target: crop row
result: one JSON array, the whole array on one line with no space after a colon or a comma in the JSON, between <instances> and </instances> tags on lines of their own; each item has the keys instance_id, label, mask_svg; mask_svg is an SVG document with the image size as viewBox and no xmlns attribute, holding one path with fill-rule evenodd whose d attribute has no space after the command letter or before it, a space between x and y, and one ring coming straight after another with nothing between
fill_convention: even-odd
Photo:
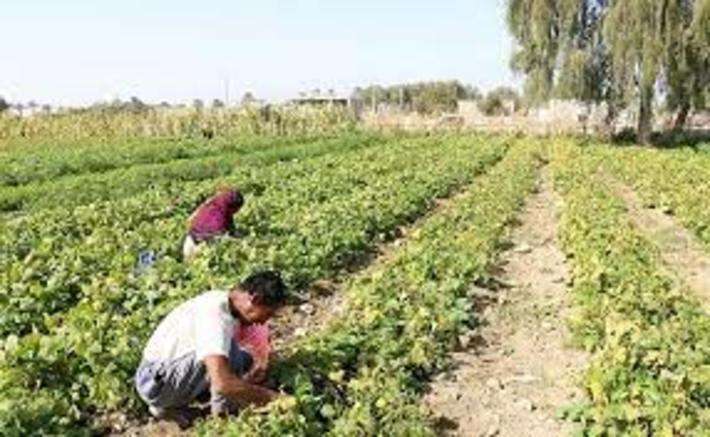
<instances>
[{"instance_id":1,"label":"crop row","mask_svg":"<svg viewBox=\"0 0 710 437\"><path fill-rule=\"evenodd\" d=\"M0 302L0 336L12 333L21 334L33 329L44 331L42 325L48 316L72 306L105 278L132 271L137 253L146 248L154 250L158 256L179 258L177 251L184 228L183 217L177 216L171 219L146 222L134 229L118 226L105 226L95 230L90 237L77 244L54 237L52 242L63 247L44 250L35 247L29 255L16 257L4 265L7 290ZM339 206L343 200L350 198L356 203L359 193L385 189L382 185L406 177L411 172L415 172L430 159L435 160L445 152L432 141L406 142L388 144L389 154L381 159L372 159L382 151L370 150L317 162L308 174L298 174L298 184L287 191L282 190L249 199L247 209L238 217L243 230L258 236L256 244L269 245L271 238L279 238L301 227L305 230L315 230L320 224L319 216L329 214L327 202L337 197ZM257 182L267 186L277 186L285 174L279 167L259 173ZM271 226L269 217L274 211L287 211L292 213L275 226ZM155 238L160 233L174 238ZM407 151L406 157L399 158L399 153Z\"/></svg>"},{"instance_id":2,"label":"crop row","mask_svg":"<svg viewBox=\"0 0 710 437\"><path fill-rule=\"evenodd\" d=\"M211 140L190 138L180 139L121 139L67 142L59 140L19 143L0 152L0 187L22 185L89 173L100 173L116 169L148 164L158 164L172 161L189 159L226 154L247 154L265 149L276 148L314 141L318 139L301 136L281 137L261 136L237 138L216 138Z\"/></svg>"},{"instance_id":3,"label":"crop row","mask_svg":"<svg viewBox=\"0 0 710 437\"><path fill-rule=\"evenodd\" d=\"M692 299L662 269L657 248L644 239L630 223L622 201L614 196L603 183L593 183L602 162L591 154L569 145L560 144L555 154L556 182L565 199L563 242L574 268L572 289L579 312L572 324L579 343L592 353L589 367L584 375L584 385L591 400L591 405L569 409L568 415L583 422L588 435L703 435L710 427L710 319Z\"/></svg>"},{"instance_id":4,"label":"crop row","mask_svg":"<svg viewBox=\"0 0 710 437\"><path fill-rule=\"evenodd\" d=\"M281 269L292 285L302 285L317 278L330 276L354 258L365 253L400 225L416 218L434 205L434 199L465 183L505 154L503 145L462 138L429 143L429 148L392 145L381 149L376 157L383 162L406 162L401 171L385 172L380 178L374 173L357 174L360 166L374 170L373 157L364 152L362 158L343 160L335 168L339 177L329 173L328 167L286 180L275 179L262 181L272 188L253 198L238 220L249 236L240 240L225 239L212 246L190 266L180 263L169 254L184 230L178 220L157 221L142 233L140 229L126 236L126 250L142 245L156 249L162 256L154 268L141 274L128 270L115 270L83 287L82 298L73 308L46 319L47 334L33 333L23 337L10 336L4 342L0 387L6 395L0 406L0 430L5 434L22 433L28 429L59 430L88 424L96 413L136 406L130 379L140 357L142 346L155 323L181 300L207 289L235 282L239 277L263 265ZM113 256L132 259L131 251L113 250ZM336 193L346 187L343 196ZM334 186L333 195L327 193Z\"/></svg>"},{"instance_id":5,"label":"crop row","mask_svg":"<svg viewBox=\"0 0 710 437\"><path fill-rule=\"evenodd\" d=\"M46 316L71 306L89 290L99 287L107 278L133 271L137 254L144 249L153 249L158 255L175 257L184 228L184 220L199 199L213 190L213 183L208 182L180 187L180 200L171 192L152 192L126 201L106 202L101 205L33 214L31 219L25 219L6 227L0 235L5 250L0 254L2 269L0 301L0 330L3 335L10 332L20 334L32 328L42 330ZM269 210L288 208L289 196L299 198L292 208L292 219L298 219L300 212L293 207L312 208L332 197L345 194L363 184L356 180L400 165L393 157L378 165L374 159L379 150L344 152L298 162L253 168L240 172L225 181L246 188L249 201L239 221L260 233L269 226ZM391 143L388 147L394 151L408 151L416 154L419 150L437 145L437 140L413 140L406 142ZM280 187L275 196L268 196L263 187ZM295 179L301 182L286 190L282 183ZM265 193L272 203L264 204L261 198ZM323 184L322 180L332 180L331 184Z\"/></svg>"},{"instance_id":6,"label":"crop row","mask_svg":"<svg viewBox=\"0 0 710 437\"><path fill-rule=\"evenodd\" d=\"M337 153L369 147L384 141L371 136L353 135L310 142L257 148L253 148L248 151L239 151L189 159L172 160L166 163L139 165L98 173L89 173L15 187L6 187L0 190L0 211L27 211L50 208L68 208L103 200L114 200L139 194L144 191L155 190L175 185L179 187L186 182L222 177L233 172L236 166L256 166L296 159L303 156L313 157L325 153Z\"/></svg>"},{"instance_id":7,"label":"crop row","mask_svg":"<svg viewBox=\"0 0 710 437\"><path fill-rule=\"evenodd\" d=\"M317 172L317 169L334 166L341 159L356 156L376 142L365 141L359 142L351 137L340 141L331 140L295 146L281 151L259 153L236 164L230 163L230 172L222 177L211 178L211 171L199 176L200 180L178 184L168 184L143 191L131 196L90 203L84 206L36 210L17 218L5 221L0 229L0 243L10 248L14 257L23 257L38 249L59 250L75 241L90 238L95 232L108 226L121 230L131 230L145 223L168 218L177 215L186 216L221 184L235 186L247 194L260 194L267 187L258 181L264 173L271 175L281 174L282 181ZM120 184L116 186L113 190L121 190ZM86 191L93 191L92 187L86 187Z\"/></svg>"},{"instance_id":8,"label":"crop row","mask_svg":"<svg viewBox=\"0 0 710 437\"><path fill-rule=\"evenodd\" d=\"M3 272L0 284L0 335L24 333L31 329L41 329L47 316L71 306L91 287L117 272L131 272L138 253L144 249L155 249L161 257L166 254L175 256L184 227L184 219L200 197L206 194L211 187L211 182L179 187L190 201L182 202L182 208L172 208L173 198L168 191L160 198L158 191L126 201L106 202L98 210L92 207L60 210L36 214L6 228L0 235L5 247L0 260ZM288 165L264 166L231 182L238 182L238 186L277 186L283 179L299 178L302 190L292 189L289 195L319 196L324 200L330 196L341 195L354 187L345 176L354 177L378 173L396 165L390 161L380 166L370 162L375 150L369 152L357 149L341 154L346 144L334 143L336 148L329 156ZM417 141L390 145L394 150L398 147L412 151L436 144L432 141ZM151 242L159 232L166 232L166 223L170 223L173 241L154 247ZM362 159L360 168L353 171L343 164L355 161L358 156ZM325 186L319 183L319 177L328 178L341 182ZM328 149L315 147L306 149L309 154L315 149L324 154ZM253 208L250 200L246 217ZM267 222L261 219L262 227ZM252 193L258 198L260 193Z\"/></svg>"},{"instance_id":9,"label":"crop row","mask_svg":"<svg viewBox=\"0 0 710 437\"><path fill-rule=\"evenodd\" d=\"M694 232L706 245L710 248L710 156L689 150L669 151L629 148L624 150L612 149L602 149L600 155L605 157L605 162L612 172L631 185L640 195L646 205L658 208L677 217L682 224Z\"/></svg>"},{"instance_id":10,"label":"crop row","mask_svg":"<svg viewBox=\"0 0 710 437\"><path fill-rule=\"evenodd\" d=\"M476 316L472 311L470 291L476 282L487 279L490 266L500 248L500 240L536 180L538 162L535 143L515 145L501 163L479 179L447 209L429 218L392 258L367 275L355 278L348 288L348 306L344 316L325 329L302 339L292 346L290 355L276 365L272 376L291 397L276 402L265 415L248 410L235 419L207 421L197 431L209 435L433 435L433 428L417 403L427 376L444 367L458 335L474 323Z\"/></svg>"}]
</instances>

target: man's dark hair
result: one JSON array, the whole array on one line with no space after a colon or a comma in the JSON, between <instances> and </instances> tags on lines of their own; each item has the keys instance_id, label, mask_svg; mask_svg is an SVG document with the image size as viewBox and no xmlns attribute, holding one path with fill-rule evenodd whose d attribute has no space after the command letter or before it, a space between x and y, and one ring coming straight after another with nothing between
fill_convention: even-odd
<instances>
[{"instance_id":1,"label":"man's dark hair","mask_svg":"<svg viewBox=\"0 0 710 437\"><path fill-rule=\"evenodd\" d=\"M217 195L226 196L226 200L229 206L237 210L242 208L245 201L242 193L238 190L228 187L219 187L217 190Z\"/></svg>"},{"instance_id":2,"label":"man's dark hair","mask_svg":"<svg viewBox=\"0 0 710 437\"><path fill-rule=\"evenodd\" d=\"M287 300L286 286L283 281L279 272L273 271L261 271L251 275L241 282L239 288L246 292L255 298L256 302L271 307L277 307L283 305Z\"/></svg>"},{"instance_id":3,"label":"man's dark hair","mask_svg":"<svg viewBox=\"0 0 710 437\"><path fill-rule=\"evenodd\" d=\"M244 198L241 192L237 190L234 190L234 196L232 200L232 204L237 208L241 208L244 204Z\"/></svg>"}]
</instances>

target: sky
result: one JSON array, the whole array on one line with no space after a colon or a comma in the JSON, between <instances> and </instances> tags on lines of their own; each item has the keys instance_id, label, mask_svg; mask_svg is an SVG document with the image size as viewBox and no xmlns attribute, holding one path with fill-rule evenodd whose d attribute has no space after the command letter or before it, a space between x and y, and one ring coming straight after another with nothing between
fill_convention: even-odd
<instances>
[{"instance_id":1,"label":"sky","mask_svg":"<svg viewBox=\"0 0 710 437\"><path fill-rule=\"evenodd\" d=\"M33 100L41 104L76 105L135 96L147 102L189 102L196 98L208 101L217 98L238 101L247 90L266 100L279 101L313 89L347 91L356 86L454 78L486 90L498 85L516 85L518 81L508 68L511 44L504 25L504 0L201 0L2 0L3 35L0 39L0 94L12 102Z\"/></svg>"}]
</instances>

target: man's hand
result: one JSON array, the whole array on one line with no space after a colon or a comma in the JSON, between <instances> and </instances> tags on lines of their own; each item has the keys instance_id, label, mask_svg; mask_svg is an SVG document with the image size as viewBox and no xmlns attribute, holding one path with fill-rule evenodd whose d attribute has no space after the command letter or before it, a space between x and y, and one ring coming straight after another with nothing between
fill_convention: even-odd
<instances>
[{"instance_id":1,"label":"man's hand","mask_svg":"<svg viewBox=\"0 0 710 437\"><path fill-rule=\"evenodd\" d=\"M269 403L278 398L281 395L277 392L267 388L255 385L250 384L250 388L246 397L242 402L241 400L242 405L247 405L264 406ZM235 400L236 402L240 402L240 400Z\"/></svg>"},{"instance_id":2,"label":"man's hand","mask_svg":"<svg viewBox=\"0 0 710 437\"><path fill-rule=\"evenodd\" d=\"M266 378L266 369L263 365L255 363L251 370L244 376L244 379L252 383L256 384L260 384L264 382Z\"/></svg>"},{"instance_id":3,"label":"man's hand","mask_svg":"<svg viewBox=\"0 0 710 437\"><path fill-rule=\"evenodd\" d=\"M278 392L256 385L235 375L229 366L228 359L220 355L206 356L203 361L207 369L210 382L210 390L220 393L236 404L242 406L252 405L261 406L265 405L275 399L279 396Z\"/></svg>"}]
</instances>

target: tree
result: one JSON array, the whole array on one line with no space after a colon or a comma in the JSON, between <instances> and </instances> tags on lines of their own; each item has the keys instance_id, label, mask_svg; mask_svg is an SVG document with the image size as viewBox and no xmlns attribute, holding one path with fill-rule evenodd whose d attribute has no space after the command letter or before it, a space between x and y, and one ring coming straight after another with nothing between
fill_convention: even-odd
<instances>
[{"instance_id":1,"label":"tree","mask_svg":"<svg viewBox=\"0 0 710 437\"><path fill-rule=\"evenodd\" d=\"M194 99L192 103L193 108L199 111L200 109L201 111L204 107L204 103L201 99L197 98L199 99Z\"/></svg>"},{"instance_id":2,"label":"tree","mask_svg":"<svg viewBox=\"0 0 710 437\"><path fill-rule=\"evenodd\" d=\"M5 112L11 108L11 106L9 102L5 100L5 98L1 96L0 97L0 113L1 113Z\"/></svg>"},{"instance_id":3,"label":"tree","mask_svg":"<svg viewBox=\"0 0 710 437\"><path fill-rule=\"evenodd\" d=\"M698 0L694 2L664 2L662 12L664 19L666 38L665 49L662 53L663 64L667 66L665 70L665 88L668 92L667 103L670 110L678 110L674 128L682 128L685 124L691 108L701 109L707 107L707 99L710 92L710 1Z\"/></svg>"},{"instance_id":4,"label":"tree","mask_svg":"<svg viewBox=\"0 0 710 437\"><path fill-rule=\"evenodd\" d=\"M138 113L148 109L148 106L139 98L133 95L127 103L123 106L131 112Z\"/></svg>"},{"instance_id":5,"label":"tree","mask_svg":"<svg viewBox=\"0 0 710 437\"><path fill-rule=\"evenodd\" d=\"M363 99L363 90L361 87L357 86L352 90L350 97L353 99Z\"/></svg>"},{"instance_id":6,"label":"tree","mask_svg":"<svg viewBox=\"0 0 710 437\"><path fill-rule=\"evenodd\" d=\"M380 104L385 104L391 107L410 108L422 114L430 114L453 111L457 110L458 100L474 98L478 98L478 92L475 88L464 85L457 81L434 81L394 85L389 87L383 87L376 84L360 90L359 94L363 102L375 108Z\"/></svg>"},{"instance_id":7,"label":"tree","mask_svg":"<svg viewBox=\"0 0 710 437\"><path fill-rule=\"evenodd\" d=\"M252 92L248 91L246 92L245 92L241 99L241 105L250 105L255 103L257 99L256 98L253 94Z\"/></svg>"},{"instance_id":8,"label":"tree","mask_svg":"<svg viewBox=\"0 0 710 437\"><path fill-rule=\"evenodd\" d=\"M465 85L464 87L465 99L470 100L479 100L483 98L483 96L481 92L477 87L470 85Z\"/></svg>"},{"instance_id":9,"label":"tree","mask_svg":"<svg viewBox=\"0 0 710 437\"><path fill-rule=\"evenodd\" d=\"M517 91L509 87L499 87L490 91L485 97L480 99L478 105L481 111L485 114L491 116L495 115L499 116L504 115L510 115L520 107L520 98Z\"/></svg>"},{"instance_id":10,"label":"tree","mask_svg":"<svg viewBox=\"0 0 710 437\"><path fill-rule=\"evenodd\" d=\"M225 107L225 105L223 101L219 99L215 98L212 102L212 107L215 108L221 108Z\"/></svg>"},{"instance_id":11,"label":"tree","mask_svg":"<svg viewBox=\"0 0 710 437\"><path fill-rule=\"evenodd\" d=\"M508 0L507 25L518 45L511 61L513 69L526 75L525 94L530 103L538 103L554 97L576 98L589 103L605 101L609 106L609 120L613 119L619 111L635 104L638 110L637 140L645 145L650 141L654 103L659 94L666 99L670 109L679 110L678 121L682 122L690 108L703 109L710 81L708 72L710 68L710 0Z\"/></svg>"}]
</instances>

